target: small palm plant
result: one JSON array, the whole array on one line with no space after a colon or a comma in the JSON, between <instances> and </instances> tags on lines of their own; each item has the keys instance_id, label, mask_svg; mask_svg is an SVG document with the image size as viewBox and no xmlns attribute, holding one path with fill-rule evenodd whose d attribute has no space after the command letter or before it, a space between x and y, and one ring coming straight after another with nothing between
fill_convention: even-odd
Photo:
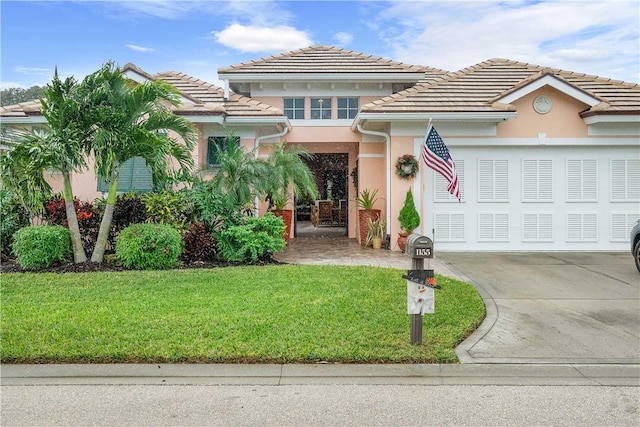
<instances>
[{"instance_id":1,"label":"small palm plant","mask_svg":"<svg viewBox=\"0 0 640 427\"><path fill-rule=\"evenodd\" d=\"M373 220L370 218L368 218L368 231L365 246L372 246L376 249L379 249L381 247L381 243L386 231L386 222L380 218Z\"/></svg>"},{"instance_id":2,"label":"small palm plant","mask_svg":"<svg viewBox=\"0 0 640 427\"><path fill-rule=\"evenodd\" d=\"M288 144L284 141L275 145L272 152L267 159L268 169L263 188L270 206L268 207L278 210L284 209L291 198L290 186L298 197L316 199L318 196L318 190L314 175L303 159L310 159L314 156L301 146Z\"/></svg>"}]
</instances>

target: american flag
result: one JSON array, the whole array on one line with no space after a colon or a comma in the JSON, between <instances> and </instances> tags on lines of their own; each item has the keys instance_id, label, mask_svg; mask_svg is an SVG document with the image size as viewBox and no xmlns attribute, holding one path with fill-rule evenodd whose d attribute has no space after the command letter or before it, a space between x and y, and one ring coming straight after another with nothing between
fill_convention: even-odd
<instances>
[{"instance_id":1,"label":"american flag","mask_svg":"<svg viewBox=\"0 0 640 427\"><path fill-rule=\"evenodd\" d=\"M441 174L447 180L448 184L447 191L460 201L460 191L454 162L444 142L434 127L430 126L423 146L422 157L427 166Z\"/></svg>"}]
</instances>

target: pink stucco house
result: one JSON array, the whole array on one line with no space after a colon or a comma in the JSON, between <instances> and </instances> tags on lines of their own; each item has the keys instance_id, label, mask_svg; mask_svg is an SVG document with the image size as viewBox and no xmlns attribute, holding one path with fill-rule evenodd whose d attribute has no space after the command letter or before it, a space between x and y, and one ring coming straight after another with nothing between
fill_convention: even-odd
<instances>
[{"instance_id":1,"label":"pink stucco house","mask_svg":"<svg viewBox=\"0 0 640 427\"><path fill-rule=\"evenodd\" d=\"M148 73L129 63L122 69L133 80L163 79L176 87L183 96L183 105L174 112L197 124L201 141L193 154L198 166L212 162L209 149L231 129L249 151L256 148L259 156L267 156L272 143L283 141L301 145L317 155L312 165L323 199L347 200L347 217L337 224L350 239L358 236L355 175L360 189L378 189L378 206L386 220L392 248L396 250L395 238L399 230L397 216L410 187L423 223L416 231L433 238L439 251L537 251L570 250L583 251L628 250L628 232L640 215L640 85L503 59L491 59L456 72L406 64L328 46L314 46L219 69L218 76L225 86L219 87L178 72ZM413 180L402 179L395 174L395 159L408 153L420 158L429 120L437 128L455 160L461 194L461 203L447 192L445 179L423 164ZM1 108L0 118L4 124L28 125L44 123L37 101ZM73 177L76 196L88 200L102 196L94 176ZM129 164L128 179L121 179L122 190L145 187L147 181L138 179L141 165ZM299 221L307 220L306 202L299 202Z\"/></svg>"}]
</instances>

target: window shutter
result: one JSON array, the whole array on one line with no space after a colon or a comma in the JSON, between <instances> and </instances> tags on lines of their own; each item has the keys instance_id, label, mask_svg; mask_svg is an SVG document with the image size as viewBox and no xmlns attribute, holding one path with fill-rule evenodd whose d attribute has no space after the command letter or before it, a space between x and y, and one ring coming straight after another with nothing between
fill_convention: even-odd
<instances>
[{"instance_id":1,"label":"window shutter","mask_svg":"<svg viewBox=\"0 0 640 427\"><path fill-rule=\"evenodd\" d=\"M131 171L130 184L128 189L122 191L136 190L141 191L151 191L153 188L153 179L151 169L146 164L145 160L139 156L135 158L131 159Z\"/></svg>"},{"instance_id":2,"label":"window shutter","mask_svg":"<svg viewBox=\"0 0 640 427\"><path fill-rule=\"evenodd\" d=\"M116 189L117 192L125 192L133 190L142 191L151 191L153 188L153 182L151 170L146 164L145 160L140 157L135 157L128 160L121 165L118 172L118 181ZM109 186L107 182L101 179L98 179L98 191L103 192L108 192Z\"/></svg>"},{"instance_id":3,"label":"window shutter","mask_svg":"<svg viewBox=\"0 0 640 427\"><path fill-rule=\"evenodd\" d=\"M552 175L553 169L551 160L539 160L538 180L539 186L538 196L538 200L543 201L553 201L553 188Z\"/></svg>"},{"instance_id":4,"label":"window shutter","mask_svg":"<svg viewBox=\"0 0 640 427\"><path fill-rule=\"evenodd\" d=\"M509 179L509 173L508 160L495 160L495 194L494 196L496 201L509 201L509 189L508 185Z\"/></svg>"},{"instance_id":5,"label":"window shutter","mask_svg":"<svg viewBox=\"0 0 640 427\"><path fill-rule=\"evenodd\" d=\"M522 183L523 201L537 201L537 162L534 160L523 160L523 165L522 169L523 179Z\"/></svg>"},{"instance_id":6,"label":"window shutter","mask_svg":"<svg viewBox=\"0 0 640 427\"><path fill-rule=\"evenodd\" d=\"M523 213L522 230L523 234L522 241L531 241L546 242L553 241L553 215L550 213Z\"/></svg>"},{"instance_id":7,"label":"window shutter","mask_svg":"<svg viewBox=\"0 0 640 427\"><path fill-rule=\"evenodd\" d=\"M627 160L627 199L630 201L640 201L640 160L630 159L632 160Z\"/></svg>"},{"instance_id":8,"label":"window shutter","mask_svg":"<svg viewBox=\"0 0 640 427\"><path fill-rule=\"evenodd\" d=\"M435 234L434 238L438 241L449 242L460 242L465 241L465 219L463 214L436 213L434 216Z\"/></svg>"},{"instance_id":9,"label":"window shutter","mask_svg":"<svg viewBox=\"0 0 640 427\"><path fill-rule=\"evenodd\" d=\"M630 232L639 218L640 220L640 214L636 213L611 213L610 220L610 241L615 242L629 242Z\"/></svg>"},{"instance_id":10,"label":"window shutter","mask_svg":"<svg viewBox=\"0 0 640 427\"><path fill-rule=\"evenodd\" d=\"M494 198L494 187L493 160L479 160L479 188L478 193L479 197L479 201L492 201Z\"/></svg>"},{"instance_id":11,"label":"window shutter","mask_svg":"<svg viewBox=\"0 0 640 427\"><path fill-rule=\"evenodd\" d=\"M481 213L479 216L479 235L478 237L479 241L509 241L509 214L505 213Z\"/></svg>"},{"instance_id":12,"label":"window shutter","mask_svg":"<svg viewBox=\"0 0 640 427\"><path fill-rule=\"evenodd\" d=\"M597 201L597 160L567 160L567 201Z\"/></svg>"},{"instance_id":13,"label":"window shutter","mask_svg":"<svg viewBox=\"0 0 640 427\"><path fill-rule=\"evenodd\" d=\"M508 160L479 160L479 178L478 183L479 189L478 193L479 201L485 202L500 201L509 201L508 184Z\"/></svg>"},{"instance_id":14,"label":"window shutter","mask_svg":"<svg viewBox=\"0 0 640 427\"><path fill-rule=\"evenodd\" d=\"M597 241L597 213L576 213L567 213L567 241L572 242L584 241L585 242L593 242Z\"/></svg>"},{"instance_id":15,"label":"window shutter","mask_svg":"<svg viewBox=\"0 0 640 427\"><path fill-rule=\"evenodd\" d=\"M611 160L611 201L640 201L640 160L636 159L623 160L623 159Z\"/></svg>"},{"instance_id":16,"label":"window shutter","mask_svg":"<svg viewBox=\"0 0 640 427\"><path fill-rule=\"evenodd\" d=\"M552 178L553 166L552 160L522 160L522 196L523 202L544 202L553 201L553 182Z\"/></svg>"}]
</instances>

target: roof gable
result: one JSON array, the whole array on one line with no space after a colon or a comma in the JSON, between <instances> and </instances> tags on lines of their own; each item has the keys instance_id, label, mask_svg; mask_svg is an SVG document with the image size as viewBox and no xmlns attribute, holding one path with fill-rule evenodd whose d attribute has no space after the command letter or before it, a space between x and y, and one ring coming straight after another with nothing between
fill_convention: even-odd
<instances>
[{"instance_id":1,"label":"roof gable","mask_svg":"<svg viewBox=\"0 0 640 427\"><path fill-rule=\"evenodd\" d=\"M495 98L493 102L500 102L506 104L510 104L519 99L545 86L549 86L567 95L592 107L603 101L596 96L585 91L579 87L566 81L561 77L555 75L548 71L537 74L519 84Z\"/></svg>"}]
</instances>

